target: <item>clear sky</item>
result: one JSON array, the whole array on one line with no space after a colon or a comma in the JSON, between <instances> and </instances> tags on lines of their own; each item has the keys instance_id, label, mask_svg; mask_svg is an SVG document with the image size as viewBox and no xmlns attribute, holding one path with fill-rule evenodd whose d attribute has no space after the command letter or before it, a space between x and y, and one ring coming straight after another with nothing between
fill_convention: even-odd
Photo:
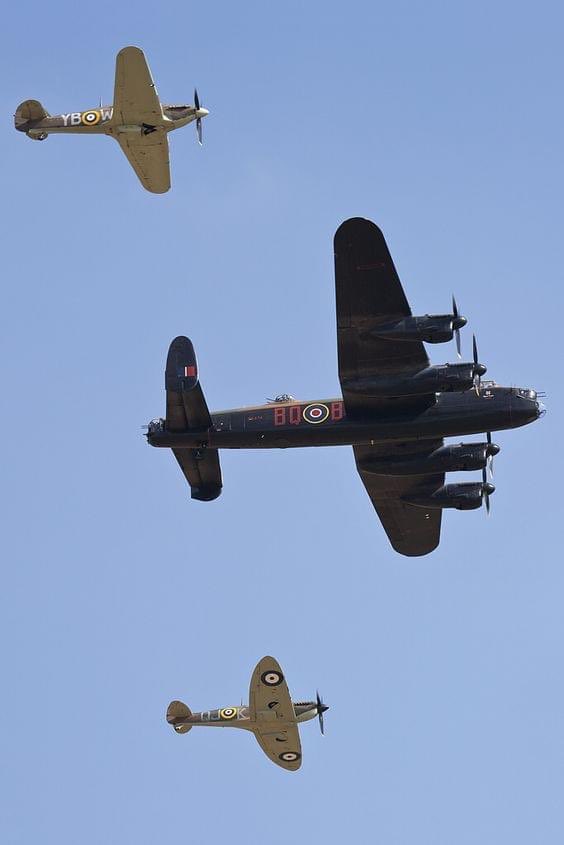
<instances>
[{"instance_id":1,"label":"clear sky","mask_svg":"<svg viewBox=\"0 0 564 845\"><path fill-rule=\"evenodd\" d=\"M390 845L561 845L564 833L564 730L562 522L563 103L563 10L559 2L374 2L42 3L22 1L4 10L2 48L2 208L3 552L0 631L2 645L0 839L7 844L204 843L374 842ZM499 434L492 512L446 513L438 552L411 560L394 554L359 480L350 448L222 453L224 494L214 503L194 503L171 454L147 447L140 426L164 412L163 370L168 343L177 333L192 336L210 408L251 404L285 391L305 400L337 395L332 236L343 218L368 216L382 227L415 314L445 311L454 291L470 326L462 332L466 356L475 330L482 359L497 382L546 390L548 415L528 428ZM144 47L163 102L192 102L195 84L209 113L200 150L192 126L171 135L172 191L157 197L142 190L116 143L103 137L52 137L38 144L13 131L12 114L21 100L38 97L52 114L85 109L112 98L115 53L128 43ZM163 720L168 700L179 697L196 710L246 701L252 666L268 652L280 659L295 699L312 698L318 686L329 705L324 738L314 722L302 726L303 766L297 775L277 769L245 732L197 730L178 738ZM454 359L451 345L429 347L434 362Z\"/></svg>"}]
</instances>

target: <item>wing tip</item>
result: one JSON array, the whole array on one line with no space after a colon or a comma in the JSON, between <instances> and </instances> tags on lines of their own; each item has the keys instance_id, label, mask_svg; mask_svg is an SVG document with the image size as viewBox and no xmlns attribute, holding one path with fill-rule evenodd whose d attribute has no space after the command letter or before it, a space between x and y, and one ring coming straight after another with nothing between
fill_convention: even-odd
<instances>
[{"instance_id":1,"label":"wing tip","mask_svg":"<svg viewBox=\"0 0 564 845\"><path fill-rule=\"evenodd\" d=\"M358 217L353 217L345 220L340 224L335 233L334 239L336 243L338 238L350 233L355 232L369 231L383 238L384 237L382 231L378 225L368 218Z\"/></svg>"}]
</instances>

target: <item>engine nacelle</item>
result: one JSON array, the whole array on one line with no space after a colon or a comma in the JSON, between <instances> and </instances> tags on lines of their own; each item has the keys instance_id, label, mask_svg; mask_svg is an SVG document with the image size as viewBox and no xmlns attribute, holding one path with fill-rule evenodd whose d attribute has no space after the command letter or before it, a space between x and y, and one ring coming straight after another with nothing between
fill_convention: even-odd
<instances>
[{"instance_id":1,"label":"engine nacelle","mask_svg":"<svg viewBox=\"0 0 564 845\"><path fill-rule=\"evenodd\" d=\"M462 328L466 323L466 318L450 314L439 315L410 316L397 321L381 324L369 330L366 334L372 337L403 341L424 341L430 343L440 343L447 342L453 339L454 331L458 328Z\"/></svg>"},{"instance_id":2,"label":"engine nacelle","mask_svg":"<svg viewBox=\"0 0 564 845\"><path fill-rule=\"evenodd\" d=\"M428 509L445 509L449 508L463 510L477 509L481 506L485 497L491 495L495 489L494 485L481 482L471 482L469 483L456 483L446 484L435 490L423 490L402 497L402 501L420 507Z\"/></svg>"},{"instance_id":3,"label":"engine nacelle","mask_svg":"<svg viewBox=\"0 0 564 845\"><path fill-rule=\"evenodd\" d=\"M480 470L486 467L489 455L493 456L499 452L499 447L495 444L484 442L477 443L464 443L441 446L428 455L417 453L370 459L363 461L361 466L362 471L377 475L394 476L421 475L430 473L456 471L471 471Z\"/></svg>"},{"instance_id":4,"label":"engine nacelle","mask_svg":"<svg viewBox=\"0 0 564 845\"><path fill-rule=\"evenodd\" d=\"M348 391L373 396L401 396L418 395L441 392L465 391L473 387L474 383L475 366L471 363L462 363L427 367L414 374L406 376L397 375L389 376L370 376L360 379L347 381L344 386Z\"/></svg>"}]
</instances>

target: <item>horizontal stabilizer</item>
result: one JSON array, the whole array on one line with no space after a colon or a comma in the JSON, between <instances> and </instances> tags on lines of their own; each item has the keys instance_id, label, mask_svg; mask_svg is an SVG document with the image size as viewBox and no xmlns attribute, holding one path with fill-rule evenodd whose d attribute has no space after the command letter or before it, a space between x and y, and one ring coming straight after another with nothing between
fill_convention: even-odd
<instances>
[{"instance_id":1,"label":"horizontal stabilizer","mask_svg":"<svg viewBox=\"0 0 564 845\"><path fill-rule=\"evenodd\" d=\"M19 105L14 116L15 120L15 128L22 131L25 131L36 123L50 116L41 103L36 100L26 100Z\"/></svg>"},{"instance_id":2,"label":"horizontal stabilizer","mask_svg":"<svg viewBox=\"0 0 564 845\"><path fill-rule=\"evenodd\" d=\"M191 498L202 501L208 501L218 498L222 489L222 479L218 453L217 449L206 448L207 433L212 426L211 416L198 379L198 368L193 343L183 335L173 339L168 352L165 374L166 402L166 412L165 429L171 432L182 432L191 431L202 432L202 444L200 448L185 448L173 449L174 454L191 489Z\"/></svg>"},{"instance_id":3,"label":"horizontal stabilizer","mask_svg":"<svg viewBox=\"0 0 564 845\"><path fill-rule=\"evenodd\" d=\"M175 700L170 703L167 709L166 718L168 723L172 725L177 733L186 733L191 729L192 725L182 724L183 721L191 716L192 712L188 706L181 701Z\"/></svg>"}]
</instances>

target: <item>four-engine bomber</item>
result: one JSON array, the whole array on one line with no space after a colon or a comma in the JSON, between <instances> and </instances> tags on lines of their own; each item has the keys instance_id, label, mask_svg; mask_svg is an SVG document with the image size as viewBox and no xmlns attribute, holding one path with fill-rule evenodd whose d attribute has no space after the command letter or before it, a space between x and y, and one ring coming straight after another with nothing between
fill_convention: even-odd
<instances>
[{"instance_id":1,"label":"four-engine bomber","mask_svg":"<svg viewBox=\"0 0 564 845\"><path fill-rule=\"evenodd\" d=\"M210 414L199 383L196 357L191 340L180 336L171 343L165 375L167 415L149 423L147 437L151 446L171 448L186 478L193 498L206 501L216 498L223 488L217 450L352 445L359 473L395 550L407 555L427 554L439 544L442 509L468 510L487 505L495 487L487 480L486 469L499 450L489 432L515 428L535 421L545 411L534 389L499 386L492 381L482 381L487 367L479 361L475 337L471 362L431 366L421 339L436 343L454 339L460 349L459 331L466 323L453 298L452 314L412 316L382 233L372 222L357 218L344 222L334 237L339 371L343 397L301 402L286 394L266 404ZM482 470L481 482L445 483L445 472ZM444 437L463 437L487 432L486 441L445 444Z\"/></svg>"}]
</instances>

